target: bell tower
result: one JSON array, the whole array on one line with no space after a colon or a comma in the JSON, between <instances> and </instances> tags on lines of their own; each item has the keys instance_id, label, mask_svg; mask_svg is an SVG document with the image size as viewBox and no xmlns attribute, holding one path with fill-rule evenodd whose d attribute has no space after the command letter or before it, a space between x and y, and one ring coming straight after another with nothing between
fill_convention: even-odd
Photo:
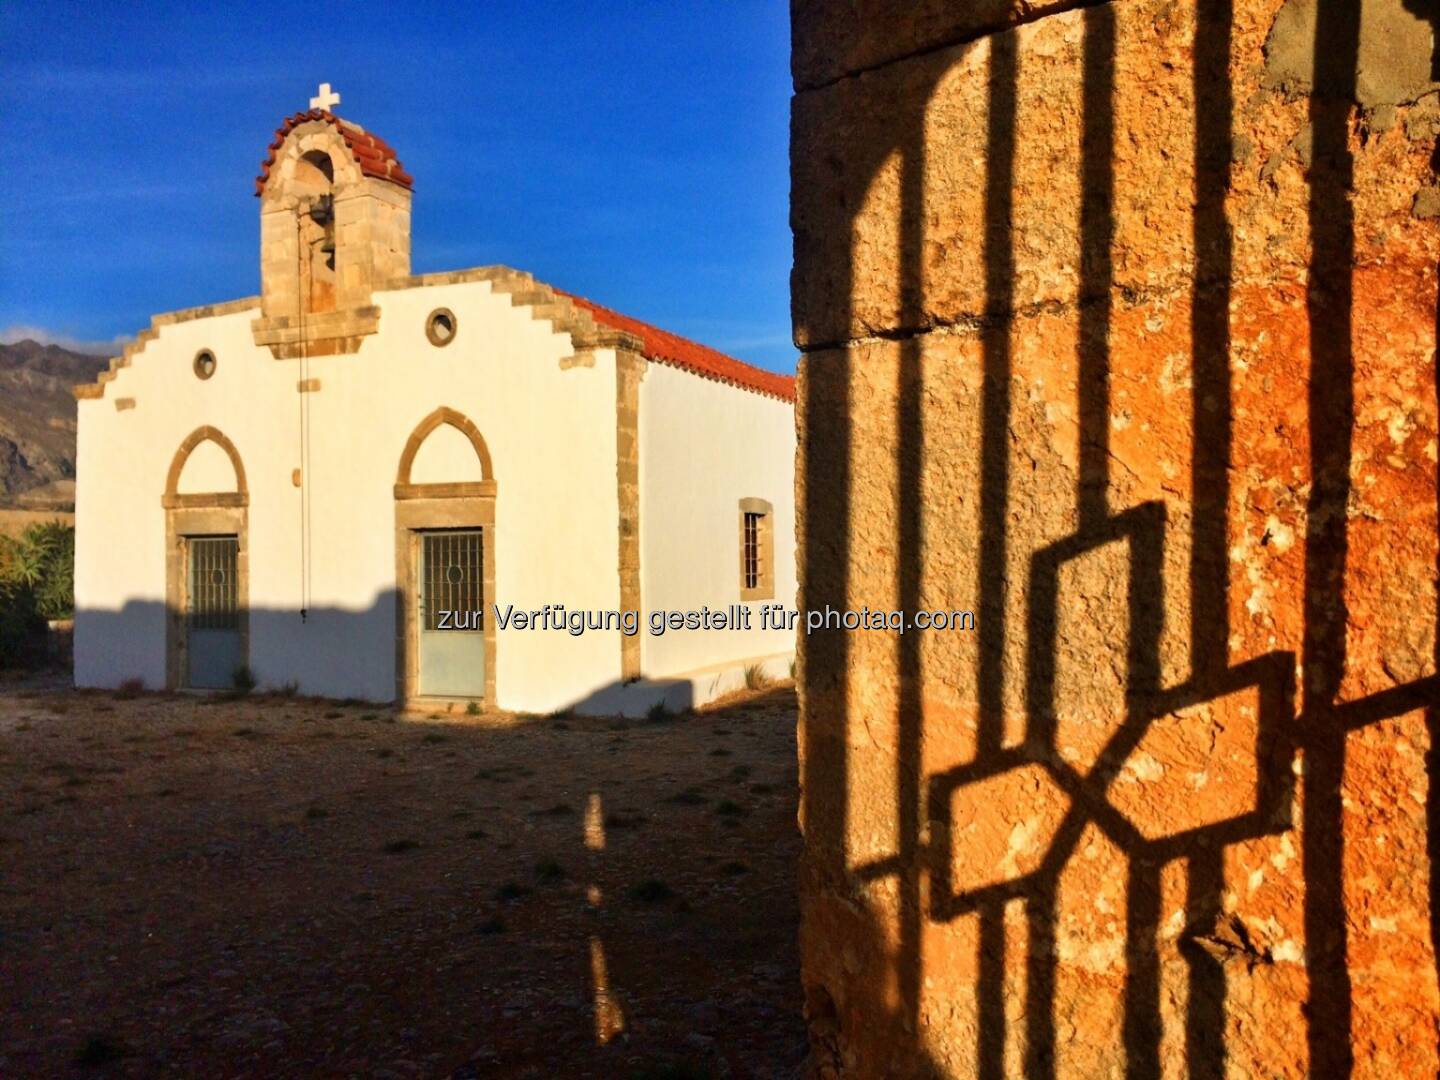
<instances>
[{"instance_id":1,"label":"bell tower","mask_svg":"<svg viewBox=\"0 0 1440 1080\"><path fill-rule=\"evenodd\" d=\"M410 273L410 217L413 182L387 143L329 111L340 99L323 83L309 110L290 117L280 126L255 184L261 203L261 316L251 324L257 344L267 345L278 358L351 353L378 327L379 309L371 303L374 290Z\"/></svg>"}]
</instances>

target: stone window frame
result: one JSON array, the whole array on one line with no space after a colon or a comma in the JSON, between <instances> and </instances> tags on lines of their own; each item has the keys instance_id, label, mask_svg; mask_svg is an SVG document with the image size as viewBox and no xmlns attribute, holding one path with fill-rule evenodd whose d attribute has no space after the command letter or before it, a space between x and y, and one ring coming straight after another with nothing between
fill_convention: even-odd
<instances>
[{"instance_id":1,"label":"stone window frame","mask_svg":"<svg viewBox=\"0 0 1440 1080\"><path fill-rule=\"evenodd\" d=\"M192 361L192 370L196 377L202 381L210 379L218 368L218 359L211 348L201 348L195 354ZM204 370L202 366L203 359L209 357L209 371Z\"/></svg>"},{"instance_id":2,"label":"stone window frame","mask_svg":"<svg viewBox=\"0 0 1440 1080\"><path fill-rule=\"evenodd\" d=\"M452 310L447 307L438 307L428 314L425 321L425 330L427 338L431 344L437 347L445 347L452 343L458 335L458 319ZM448 337L440 337L436 332L436 321L441 318L449 319L451 330Z\"/></svg>"},{"instance_id":3,"label":"stone window frame","mask_svg":"<svg viewBox=\"0 0 1440 1080\"><path fill-rule=\"evenodd\" d=\"M495 532L497 487L488 448L476 425L457 410L441 406L428 415L411 433L402 452L394 487L396 614L396 702L403 707L417 707L461 700L424 696L419 689L418 623L415 599L419 585L415 575L421 532L440 529L478 529L481 533L482 590L487 605L495 599ZM421 445L439 427L447 424L457 429L470 441L480 463L482 480L473 482L439 483L412 483L411 470ZM495 619L484 619L485 677L482 702L487 710L496 709L496 638Z\"/></svg>"},{"instance_id":4,"label":"stone window frame","mask_svg":"<svg viewBox=\"0 0 1440 1080\"><path fill-rule=\"evenodd\" d=\"M774 599L775 592L774 571L774 508L771 502L762 498L749 497L738 500L738 528L739 548L738 557L740 598L742 602ZM752 586L747 585L746 544L747 515L758 515L756 534L757 575L756 584Z\"/></svg>"},{"instance_id":5,"label":"stone window frame","mask_svg":"<svg viewBox=\"0 0 1440 1080\"><path fill-rule=\"evenodd\" d=\"M165 517L166 619L166 689L184 689L188 662L185 617L189 586L189 538L199 536L234 535L237 539L237 600L240 643L240 665L250 664L248 486L243 462L233 442L220 431L208 425L195 429L182 443L171 461L161 502ZM225 452L234 470L235 491L179 494L178 483L190 455L202 442L213 442Z\"/></svg>"}]
</instances>

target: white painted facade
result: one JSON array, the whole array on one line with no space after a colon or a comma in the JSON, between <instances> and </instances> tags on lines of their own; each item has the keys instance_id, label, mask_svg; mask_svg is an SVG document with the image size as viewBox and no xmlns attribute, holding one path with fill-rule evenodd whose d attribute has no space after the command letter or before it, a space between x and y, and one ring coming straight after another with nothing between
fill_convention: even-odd
<instances>
[{"instance_id":1,"label":"white painted facade","mask_svg":"<svg viewBox=\"0 0 1440 1080\"><path fill-rule=\"evenodd\" d=\"M404 446L421 421L443 405L474 422L489 449L495 486L494 603L532 610L551 603L588 611L620 608L616 353L595 348L577 365L571 335L481 279L431 285L414 277L401 287L374 292L380 325L353 354L279 360L251 334L260 306L157 323L158 334L116 368L100 394L79 400L75 677L78 686L113 687L134 678L153 688L167 685L165 479L179 447L198 427L212 426L229 439L242 462L248 489L249 664L262 688L296 684L301 693L388 701L396 696L395 482ZM792 403L650 360L639 387L641 624L653 609L720 608L740 600L739 499L758 496L774 504L775 600L792 608L795 594L793 474L795 439ZM745 632L673 632L654 638L642 624L641 685L626 697L619 633L498 629L495 646L495 703L515 712L638 710L647 686L673 686L689 672L769 658L770 674L783 674L796 637L792 631L762 632ZM422 443L411 472L412 483L475 483L480 461L460 430L442 424ZM219 444L202 441L186 461L176 491L183 494L236 491L236 472ZM455 313L457 336L442 348L426 339L427 315L438 307ZM191 363L202 348L217 358L213 377L199 379ZM302 563L302 491L308 496L308 571ZM308 449L301 440L301 404L308 404ZM320 382L316 392L297 393L301 377Z\"/></svg>"},{"instance_id":2,"label":"white painted facade","mask_svg":"<svg viewBox=\"0 0 1440 1080\"><path fill-rule=\"evenodd\" d=\"M773 504L774 602L794 610L797 596L793 466L779 467L777 463L793 463L796 443L792 403L744 391L667 365L650 364L640 390L642 597L655 610L684 611L739 603L739 501L745 498L760 498ZM751 601L752 630L669 633L645 636L644 673L653 676L673 675L728 661L794 652L795 631L782 629L761 630L761 603Z\"/></svg>"}]
</instances>

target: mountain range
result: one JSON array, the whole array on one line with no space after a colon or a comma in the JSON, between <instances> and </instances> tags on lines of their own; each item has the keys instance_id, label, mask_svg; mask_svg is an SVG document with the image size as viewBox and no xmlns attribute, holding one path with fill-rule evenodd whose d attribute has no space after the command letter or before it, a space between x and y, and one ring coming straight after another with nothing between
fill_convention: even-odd
<instances>
[{"instance_id":1,"label":"mountain range","mask_svg":"<svg viewBox=\"0 0 1440 1080\"><path fill-rule=\"evenodd\" d=\"M91 381L108 366L108 359L26 339L10 344L0 344L0 505L62 504L67 494L72 502L76 451L76 403L72 391L74 384Z\"/></svg>"}]
</instances>

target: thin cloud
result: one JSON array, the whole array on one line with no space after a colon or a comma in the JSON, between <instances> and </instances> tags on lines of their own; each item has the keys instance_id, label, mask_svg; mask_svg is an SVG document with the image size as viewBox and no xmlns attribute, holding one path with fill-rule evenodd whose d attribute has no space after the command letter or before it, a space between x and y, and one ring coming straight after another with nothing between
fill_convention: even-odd
<instances>
[{"instance_id":1,"label":"thin cloud","mask_svg":"<svg viewBox=\"0 0 1440 1080\"><path fill-rule=\"evenodd\" d=\"M22 324L12 324L0 330L0 344L12 344L25 340L32 340L44 345L55 345L76 352L100 356L112 356L118 354L129 340L125 335L119 335L107 341L86 340L60 333L56 333L41 327Z\"/></svg>"}]
</instances>

